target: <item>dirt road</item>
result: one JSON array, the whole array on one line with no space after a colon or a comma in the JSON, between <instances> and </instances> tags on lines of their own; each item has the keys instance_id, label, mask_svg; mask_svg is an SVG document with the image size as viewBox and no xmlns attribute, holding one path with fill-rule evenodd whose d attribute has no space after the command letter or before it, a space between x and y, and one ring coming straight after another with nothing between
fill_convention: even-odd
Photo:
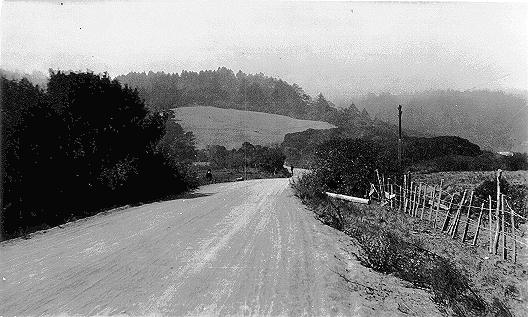
<instances>
[{"instance_id":1,"label":"dirt road","mask_svg":"<svg viewBox=\"0 0 528 317\"><path fill-rule=\"evenodd\" d=\"M193 197L145 205L99 215L36 234L29 240L17 239L0 244L0 315L107 315L116 314L139 315L153 314L170 315L225 315L240 314L263 315L396 315L410 312L425 315L435 315L436 310L425 293L404 286L394 278L381 276L359 265L345 250L351 244L344 235L319 223L292 195L287 179L274 179L210 185L204 187Z\"/></svg>"}]
</instances>

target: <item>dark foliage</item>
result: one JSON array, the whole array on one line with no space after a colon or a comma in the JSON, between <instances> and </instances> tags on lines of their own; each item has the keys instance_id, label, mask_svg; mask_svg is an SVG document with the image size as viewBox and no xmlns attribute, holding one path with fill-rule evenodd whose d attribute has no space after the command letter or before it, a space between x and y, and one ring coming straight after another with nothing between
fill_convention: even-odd
<instances>
[{"instance_id":1,"label":"dark foliage","mask_svg":"<svg viewBox=\"0 0 528 317\"><path fill-rule=\"evenodd\" d=\"M505 195L510 206L514 210L520 212L522 217L528 217L528 186L521 184L511 184L504 178L500 178L500 192ZM475 198L480 200L483 202L487 202L490 195L492 200L496 202L497 188L497 182L496 178L486 180L476 187L474 191ZM517 225L526 222L521 218L516 219Z\"/></svg>"},{"instance_id":2,"label":"dark foliage","mask_svg":"<svg viewBox=\"0 0 528 317\"><path fill-rule=\"evenodd\" d=\"M200 156L206 159L215 168L227 168L239 171L243 169L244 167L255 168L271 174L286 174L283 167L284 166L285 156L280 147L269 147L258 145L254 145L245 141L239 149L228 150L223 146L216 145L208 147Z\"/></svg>"},{"instance_id":3,"label":"dark foliage","mask_svg":"<svg viewBox=\"0 0 528 317\"><path fill-rule=\"evenodd\" d=\"M364 197L370 188L370 183L376 183L377 176L374 170L379 169L380 175L390 176L396 172L397 165L394 161L393 157L387 155L383 148L376 144L375 142L358 139L335 139L323 143L317 147L314 154L313 167L314 169L312 173L316 179L315 182L320 183L323 190L359 197Z\"/></svg>"},{"instance_id":4,"label":"dark foliage","mask_svg":"<svg viewBox=\"0 0 528 317\"><path fill-rule=\"evenodd\" d=\"M309 168L313 162L315 152L318 146L323 143L335 139L360 139L373 142L385 148L385 151L390 151L396 153L397 149L396 129L385 125L372 124L374 125L360 125L350 126L343 128L339 128L320 130L309 129L301 132L286 134L283 142L281 145L287 155L287 162L296 166Z\"/></svg>"},{"instance_id":5,"label":"dark foliage","mask_svg":"<svg viewBox=\"0 0 528 317\"><path fill-rule=\"evenodd\" d=\"M405 138L403 149L404 156L407 164L443 156L455 155L468 156L473 157L482 154L479 146L468 141L469 140L454 136L439 136L441 137L423 138L413 137Z\"/></svg>"},{"instance_id":6,"label":"dark foliage","mask_svg":"<svg viewBox=\"0 0 528 317\"><path fill-rule=\"evenodd\" d=\"M426 172L459 171L490 171L499 169L512 171L528 169L527 154L515 153L511 156L506 156L484 150L479 156L468 156L452 154L450 155L441 156L428 160L416 162L408 167L413 171Z\"/></svg>"},{"instance_id":7,"label":"dark foliage","mask_svg":"<svg viewBox=\"0 0 528 317\"><path fill-rule=\"evenodd\" d=\"M482 151L478 145L472 143L465 139L453 136L446 136L426 138L422 137L408 137L403 138L403 163L405 168L412 171L427 172L450 171L484 171L500 169L507 170L528 170L528 154L513 153L510 157L487 151ZM281 144L287 157L287 162L296 166L310 168L313 162L315 150L319 144L334 139L354 139L358 138L375 142L385 152L387 157L397 158L397 141L394 131L383 126L374 126L338 128L323 130L310 129L305 131L287 134Z\"/></svg>"},{"instance_id":8,"label":"dark foliage","mask_svg":"<svg viewBox=\"0 0 528 317\"><path fill-rule=\"evenodd\" d=\"M104 75L96 75L92 73L73 73L51 72L46 92L32 85L27 80L15 81L2 78L2 189L2 233L4 238L13 237L33 228L56 225L75 218L83 217L110 206L153 199L186 190L191 187L182 164L181 152L192 152L192 136L184 134L183 130L168 126L171 133L164 137L166 126L170 117L167 113L152 113L145 107L137 92Z\"/></svg>"}]
</instances>

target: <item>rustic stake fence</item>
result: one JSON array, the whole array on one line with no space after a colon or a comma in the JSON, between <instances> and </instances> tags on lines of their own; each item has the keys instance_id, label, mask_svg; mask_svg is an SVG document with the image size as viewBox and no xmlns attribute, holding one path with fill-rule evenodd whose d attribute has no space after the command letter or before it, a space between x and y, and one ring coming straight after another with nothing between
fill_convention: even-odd
<instances>
[{"instance_id":1,"label":"rustic stake fence","mask_svg":"<svg viewBox=\"0 0 528 317\"><path fill-rule=\"evenodd\" d=\"M413 182L408 175L404 175L402 186L377 174L380 201L391 208L402 212L411 216L430 223L432 227L448 235L454 239L460 238L462 242L470 242L474 246L486 247L489 253L499 255L504 260L516 262L520 247L528 247L525 241L521 240L521 232L518 226L527 219L513 210L505 197L500 190L500 184L501 170L497 172L498 187L496 201L490 196L485 200L475 196L473 192L464 191L461 196L459 193L450 193L443 188L443 179L439 186Z\"/></svg>"}]
</instances>

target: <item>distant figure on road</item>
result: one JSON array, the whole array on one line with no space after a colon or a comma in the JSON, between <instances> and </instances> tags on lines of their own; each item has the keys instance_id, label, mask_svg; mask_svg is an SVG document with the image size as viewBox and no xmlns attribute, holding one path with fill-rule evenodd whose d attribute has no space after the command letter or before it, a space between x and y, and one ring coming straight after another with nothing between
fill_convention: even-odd
<instances>
[{"instance_id":1,"label":"distant figure on road","mask_svg":"<svg viewBox=\"0 0 528 317\"><path fill-rule=\"evenodd\" d=\"M211 169L208 169L208 170L205 177L206 177L206 180L210 183L212 183L212 177L213 179Z\"/></svg>"},{"instance_id":2,"label":"distant figure on road","mask_svg":"<svg viewBox=\"0 0 528 317\"><path fill-rule=\"evenodd\" d=\"M293 176L294 170L294 166L293 165L290 167L292 176Z\"/></svg>"}]
</instances>

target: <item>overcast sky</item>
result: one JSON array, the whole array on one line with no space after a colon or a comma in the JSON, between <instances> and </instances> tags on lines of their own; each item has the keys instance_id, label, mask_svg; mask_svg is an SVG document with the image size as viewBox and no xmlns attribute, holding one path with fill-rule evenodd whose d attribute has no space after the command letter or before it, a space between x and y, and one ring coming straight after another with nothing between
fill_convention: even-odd
<instances>
[{"instance_id":1,"label":"overcast sky","mask_svg":"<svg viewBox=\"0 0 528 317\"><path fill-rule=\"evenodd\" d=\"M250 73L261 72L298 84L311 94L322 92L331 97L381 91L399 92L441 88L466 89L475 88L528 88L528 6L520 3L403 3L307 2L235 2L85 1L59 1L3 2L1 10L1 66L7 69L28 72L35 70L46 72L48 68L82 70L107 71L113 76L132 71L153 71L179 72L186 70L216 69L221 66Z\"/></svg>"}]
</instances>

